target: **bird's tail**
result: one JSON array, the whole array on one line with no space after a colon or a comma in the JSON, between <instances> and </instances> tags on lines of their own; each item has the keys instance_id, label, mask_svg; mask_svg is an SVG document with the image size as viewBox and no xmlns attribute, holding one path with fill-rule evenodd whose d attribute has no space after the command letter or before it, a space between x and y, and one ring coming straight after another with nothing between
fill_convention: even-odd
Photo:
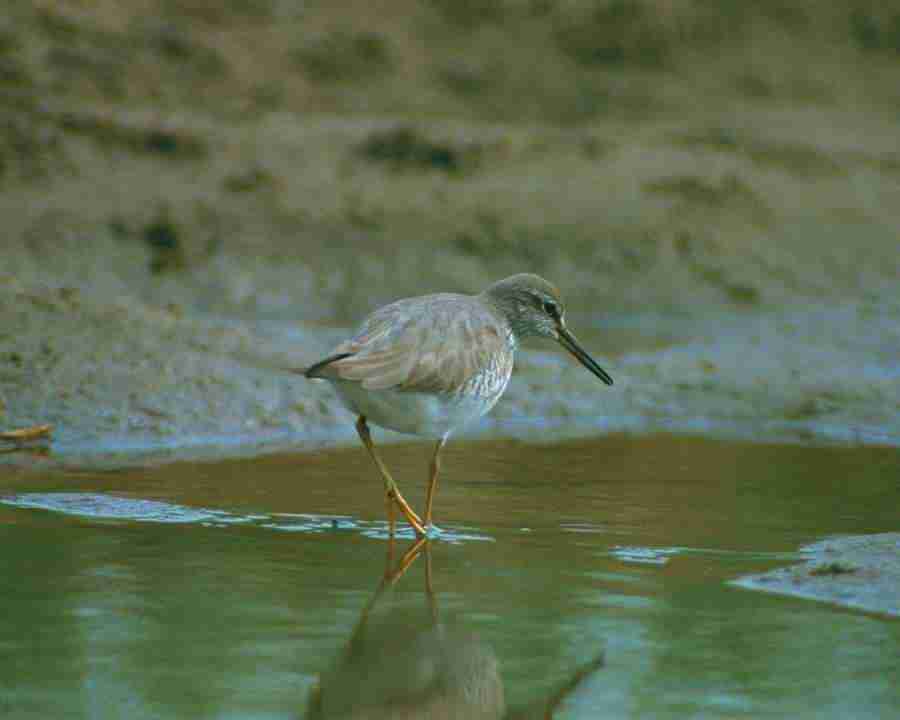
<instances>
[{"instance_id":1,"label":"bird's tail","mask_svg":"<svg viewBox=\"0 0 900 720\"><path fill-rule=\"evenodd\" d=\"M307 368L290 370L292 372L303 375L307 378L316 378L327 377L320 372L331 364L335 362L351 356L354 353L338 353L315 363Z\"/></svg>"}]
</instances>

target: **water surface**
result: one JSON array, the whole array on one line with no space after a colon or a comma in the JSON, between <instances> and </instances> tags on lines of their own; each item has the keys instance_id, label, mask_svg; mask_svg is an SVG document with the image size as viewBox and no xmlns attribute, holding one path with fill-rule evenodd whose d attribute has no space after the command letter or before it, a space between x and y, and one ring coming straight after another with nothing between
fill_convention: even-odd
<instances>
[{"instance_id":1,"label":"water surface","mask_svg":"<svg viewBox=\"0 0 900 720\"><path fill-rule=\"evenodd\" d=\"M0 479L0 716L14 718L173 718L416 717L440 707L467 718L500 716L543 717L548 708L567 718L882 718L900 713L900 622L819 603L759 594L726 585L727 580L793 561L800 545L831 535L898 530L900 454L896 449L854 449L738 444L669 437L617 438L550 446L504 443L454 443L447 449L435 515L443 533L391 583L383 584L386 568L395 568L413 541L404 531L393 546L386 539L382 487L362 449L204 464L183 463L141 470L41 474L6 469ZM429 447L411 445L386 447L384 455L411 504L422 507Z\"/></svg>"}]
</instances>

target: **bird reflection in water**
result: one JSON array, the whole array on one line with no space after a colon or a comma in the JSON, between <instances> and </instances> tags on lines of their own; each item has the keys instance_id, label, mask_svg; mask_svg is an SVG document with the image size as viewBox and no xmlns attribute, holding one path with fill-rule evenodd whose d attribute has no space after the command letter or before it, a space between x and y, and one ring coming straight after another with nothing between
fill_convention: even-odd
<instances>
[{"instance_id":1,"label":"bird reflection in water","mask_svg":"<svg viewBox=\"0 0 900 720\"><path fill-rule=\"evenodd\" d=\"M441 622L432 582L432 566L429 539L421 538L394 564L394 541L389 542L384 578L363 610L346 644L332 667L321 675L310 696L305 717L309 720L453 720L521 720L553 717L557 708L587 677L603 665L602 653L578 670L552 694L520 709L507 708L497 658L493 650L474 634L456 625ZM396 584L420 555L424 555L426 605L414 607L398 604L386 609L376 608L388 590Z\"/></svg>"}]
</instances>

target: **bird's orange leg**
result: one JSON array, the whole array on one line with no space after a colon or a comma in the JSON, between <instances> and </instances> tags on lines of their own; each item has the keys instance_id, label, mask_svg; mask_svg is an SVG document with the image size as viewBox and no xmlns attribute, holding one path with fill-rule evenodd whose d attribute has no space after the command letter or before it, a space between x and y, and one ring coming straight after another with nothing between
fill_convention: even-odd
<instances>
[{"instance_id":1,"label":"bird's orange leg","mask_svg":"<svg viewBox=\"0 0 900 720\"><path fill-rule=\"evenodd\" d=\"M389 539L393 542L395 531L395 523L394 502L390 493L388 491L385 496L386 513L388 521L389 531Z\"/></svg>"},{"instance_id":2,"label":"bird's orange leg","mask_svg":"<svg viewBox=\"0 0 900 720\"><path fill-rule=\"evenodd\" d=\"M446 436L437 441L430 465L430 479L426 497L426 502L424 522L426 529L430 527L432 523L432 511L433 501L440 469L440 461L439 454L446 440Z\"/></svg>"},{"instance_id":3,"label":"bird's orange leg","mask_svg":"<svg viewBox=\"0 0 900 720\"><path fill-rule=\"evenodd\" d=\"M361 439L384 479L388 501L393 500L397 505L415 531L419 535L426 535L425 529L420 518L409 505L400 492L390 473L378 455L371 437L369 429L364 416L360 416L357 421L356 428ZM389 513L389 521L393 515Z\"/></svg>"}]
</instances>

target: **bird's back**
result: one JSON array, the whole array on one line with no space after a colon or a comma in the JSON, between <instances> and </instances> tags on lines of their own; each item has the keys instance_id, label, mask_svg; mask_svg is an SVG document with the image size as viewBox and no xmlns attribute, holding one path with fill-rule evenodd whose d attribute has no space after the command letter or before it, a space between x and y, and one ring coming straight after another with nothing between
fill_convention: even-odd
<instances>
[{"instance_id":1,"label":"bird's back","mask_svg":"<svg viewBox=\"0 0 900 720\"><path fill-rule=\"evenodd\" d=\"M311 376L358 382L367 390L387 389L442 394L503 392L512 370L515 340L507 320L477 296L443 293L400 300L378 309L365 319L353 337L338 346L332 356L335 360L317 369Z\"/></svg>"}]
</instances>

